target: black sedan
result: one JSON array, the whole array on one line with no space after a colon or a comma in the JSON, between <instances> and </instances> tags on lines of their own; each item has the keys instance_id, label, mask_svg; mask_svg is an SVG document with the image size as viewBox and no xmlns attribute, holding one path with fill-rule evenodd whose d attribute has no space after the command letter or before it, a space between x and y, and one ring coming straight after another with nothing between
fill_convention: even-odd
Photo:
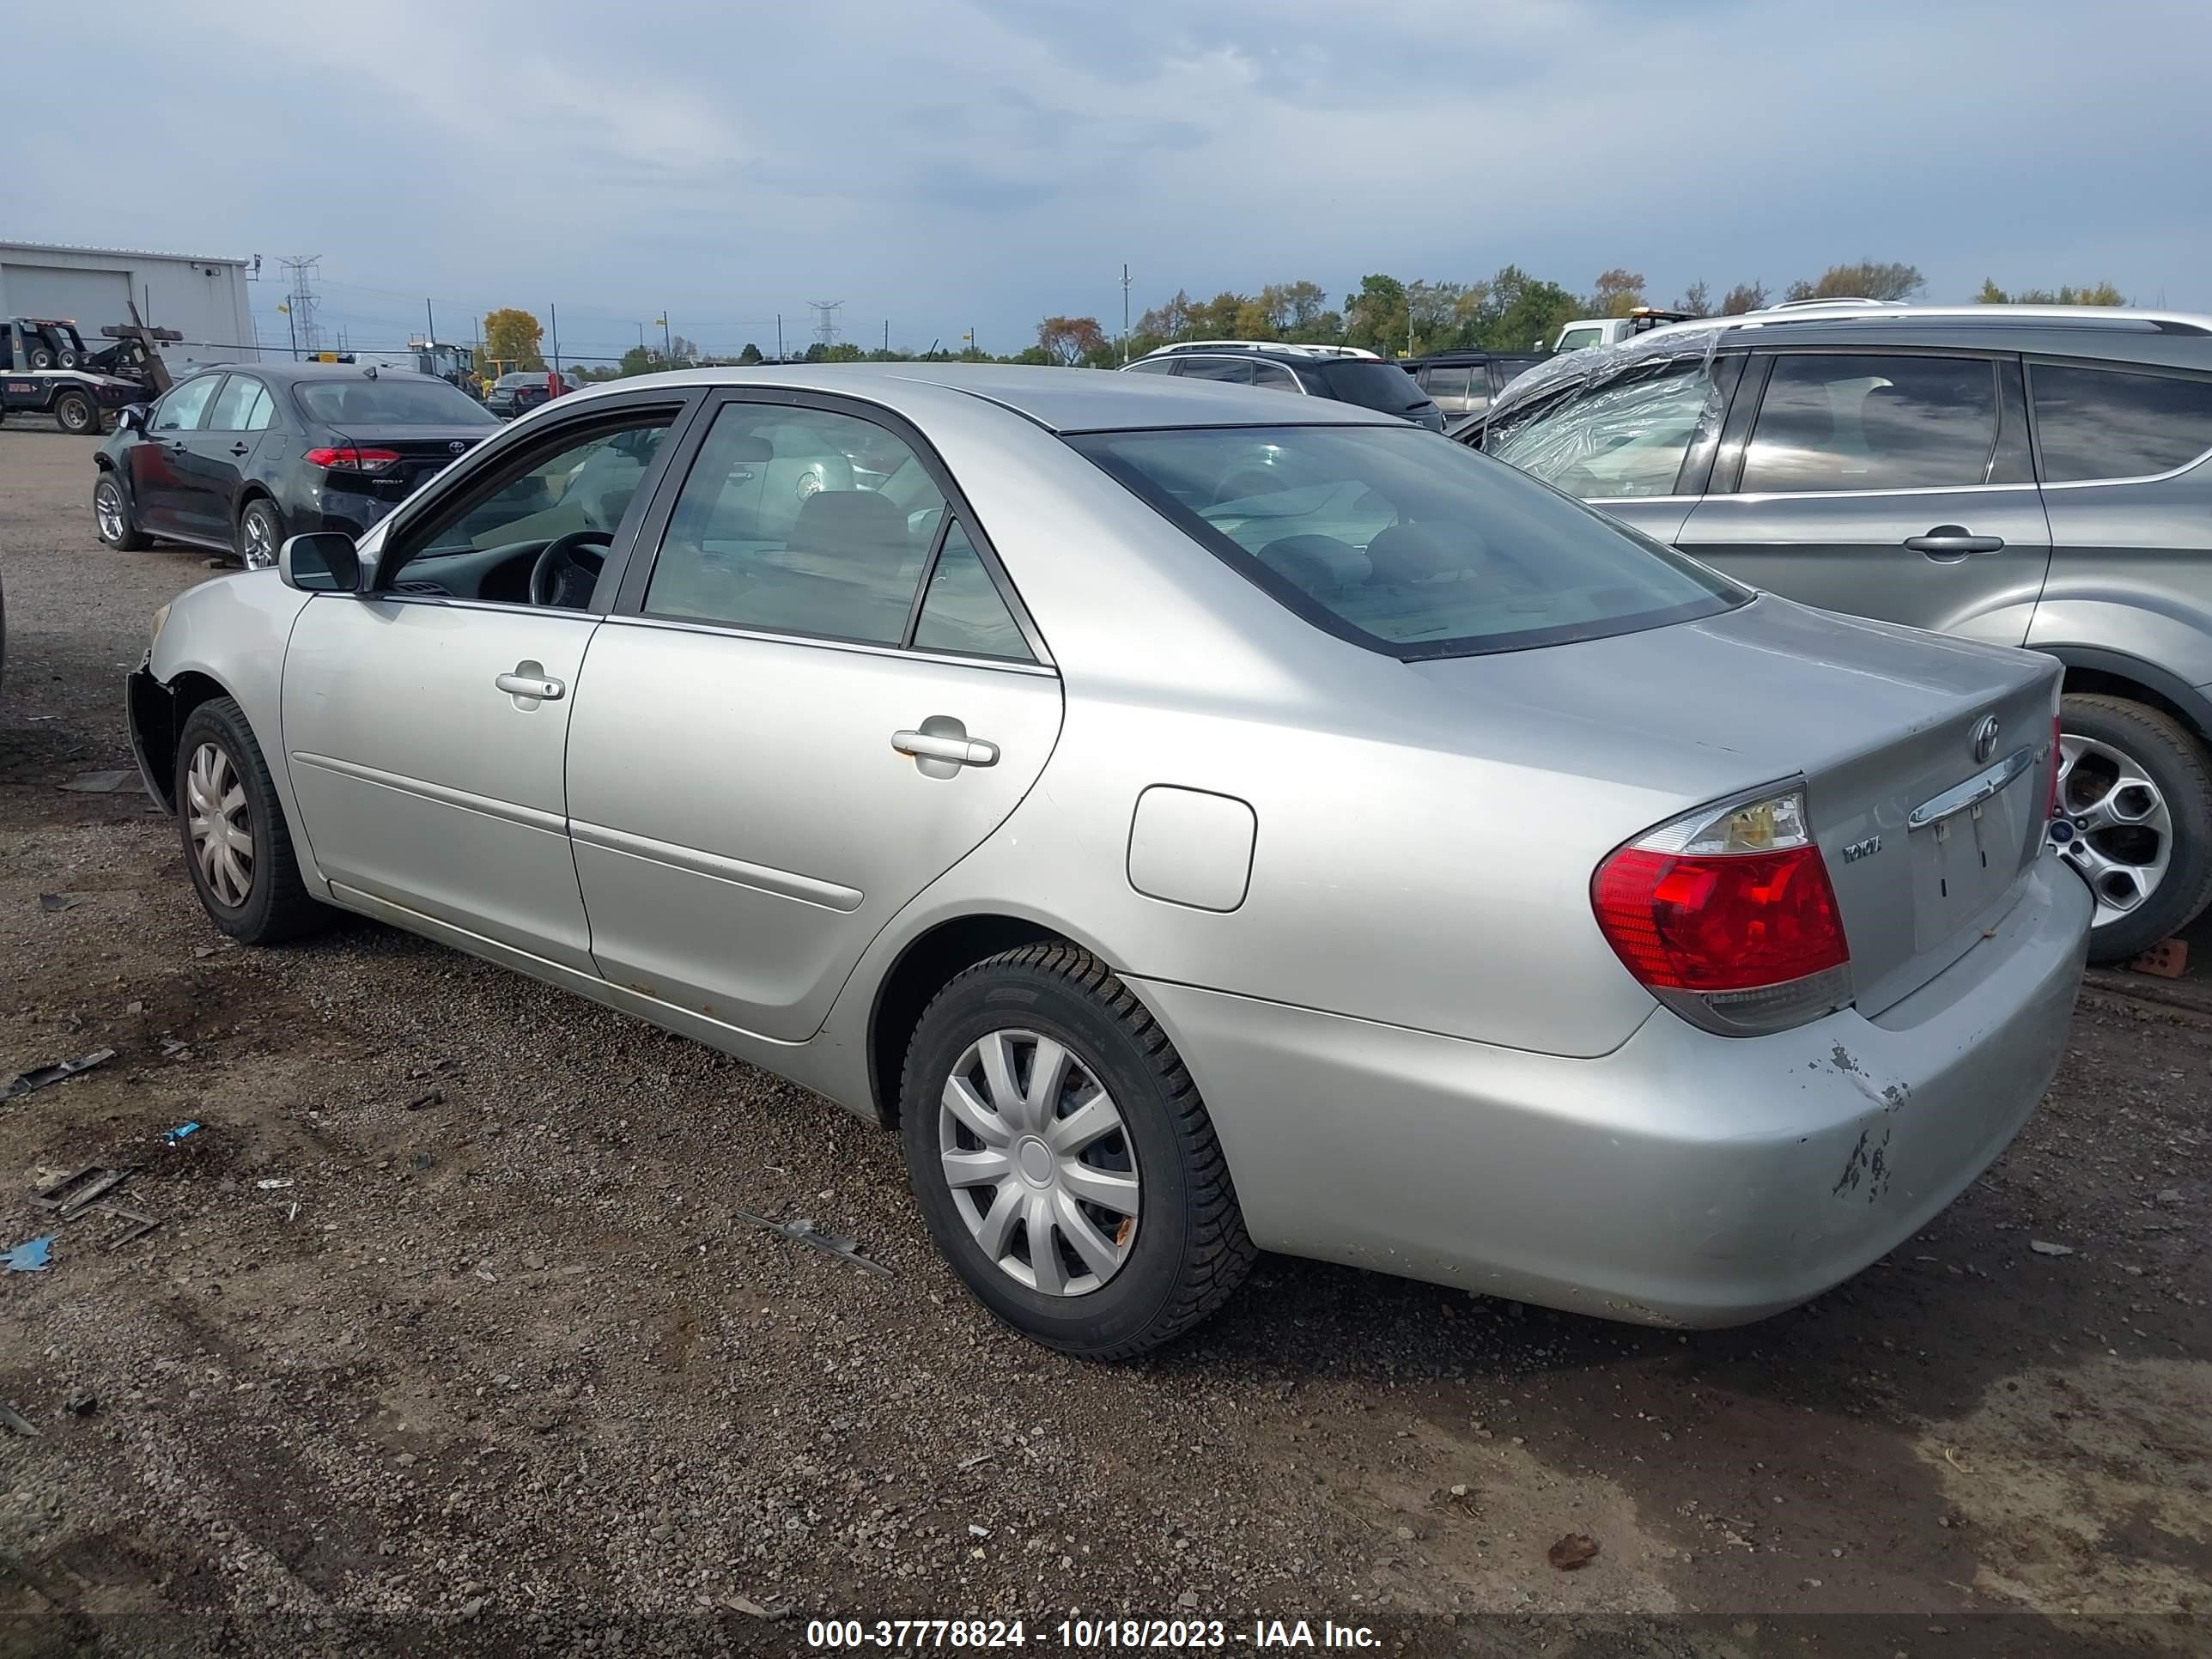
<instances>
[{"instance_id":1,"label":"black sedan","mask_svg":"<svg viewBox=\"0 0 2212 1659\"><path fill-rule=\"evenodd\" d=\"M413 371L335 364L280 363L211 368L179 382L152 405L132 405L95 456L94 515L100 539L114 548L138 549L157 537L234 552L249 568L273 564L285 537L331 529L358 538L428 477L500 428L498 420L448 382Z\"/></svg>"},{"instance_id":2,"label":"black sedan","mask_svg":"<svg viewBox=\"0 0 2212 1659\"><path fill-rule=\"evenodd\" d=\"M560 377L561 394L555 393L551 377L546 370L514 371L501 375L488 392L484 407L495 416L508 419L579 388L579 383L565 374Z\"/></svg>"}]
</instances>

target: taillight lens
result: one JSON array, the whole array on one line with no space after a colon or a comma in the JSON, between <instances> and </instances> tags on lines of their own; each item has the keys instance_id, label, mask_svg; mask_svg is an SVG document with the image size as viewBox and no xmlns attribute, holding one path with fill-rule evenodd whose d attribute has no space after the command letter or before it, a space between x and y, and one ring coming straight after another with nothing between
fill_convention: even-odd
<instances>
[{"instance_id":1,"label":"taillight lens","mask_svg":"<svg viewBox=\"0 0 2212 1659\"><path fill-rule=\"evenodd\" d=\"M1632 975L1668 1006L1704 1028L1729 1035L1750 1035L1786 1028L1832 1011L1849 1000L1849 950L1837 902L1823 857L1807 828L1802 793L1792 791L1705 808L1660 826L1607 857L1592 877L1592 901L1600 929Z\"/></svg>"},{"instance_id":2,"label":"taillight lens","mask_svg":"<svg viewBox=\"0 0 2212 1659\"><path fill-rule=\"evenodd\" d=\"M401 460L399 453L386 449L346 447L313 447L305 453L304 459L308 464L327 471L344 471L374 474L383 471Z\"/></svg>"}]
</instances>

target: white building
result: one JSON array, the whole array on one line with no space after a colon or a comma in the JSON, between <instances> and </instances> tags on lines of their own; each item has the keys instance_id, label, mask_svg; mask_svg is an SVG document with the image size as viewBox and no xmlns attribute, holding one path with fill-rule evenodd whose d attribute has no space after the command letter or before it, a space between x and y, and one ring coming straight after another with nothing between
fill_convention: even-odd
<instances>
[{"instance_id":1,"label":"white building","mask_svg":"<svg viewBox=\"0 0 2212 1659\"><path fill-rule=\"evenodd\" d=\"M179 331L184 340L161 349L173 374L207 362L258 360L246 281L248 262L235 258L201 258L131 251L0 241L0 319L20 316L71 319L94 350L110 343L99 331L104 325L130 323L129 303L135 300L144 323Z\"/></svg>"}]
</instances>

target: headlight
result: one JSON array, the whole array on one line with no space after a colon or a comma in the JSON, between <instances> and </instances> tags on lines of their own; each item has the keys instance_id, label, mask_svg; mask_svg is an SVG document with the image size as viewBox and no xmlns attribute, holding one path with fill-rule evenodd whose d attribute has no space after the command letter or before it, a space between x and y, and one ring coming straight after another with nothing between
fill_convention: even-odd
<instances>
[{"instance_id":1,"label":"headlight","mask_svg":"<svg viewBox=\"0 0 2212 1659\"><path fill-rule=\"evenodd\" d=\"M170 605L165 604L153 613L149 641L149 650L153 645L156 645L171 609Z\"/></svg>"}]
</instances>

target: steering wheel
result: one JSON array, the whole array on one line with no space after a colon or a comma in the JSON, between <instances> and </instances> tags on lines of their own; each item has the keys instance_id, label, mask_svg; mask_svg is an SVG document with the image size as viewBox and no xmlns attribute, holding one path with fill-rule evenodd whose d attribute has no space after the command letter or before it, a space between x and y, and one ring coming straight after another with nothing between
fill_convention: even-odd
<instances>
[{"instance_id":1,"label":"steering wheel","mask_svg":"<svg viewBox=\"0 0 2212 1659\"><path fill-rule=\"evenodd\" d=\"M605 550L611 545L612 535L602 530L586 529L568 532L548 543L536 558L529 580L529 598L533 606L583 610L587 607L599 576L604 568Z\"/></svg>"}]
</instances>

